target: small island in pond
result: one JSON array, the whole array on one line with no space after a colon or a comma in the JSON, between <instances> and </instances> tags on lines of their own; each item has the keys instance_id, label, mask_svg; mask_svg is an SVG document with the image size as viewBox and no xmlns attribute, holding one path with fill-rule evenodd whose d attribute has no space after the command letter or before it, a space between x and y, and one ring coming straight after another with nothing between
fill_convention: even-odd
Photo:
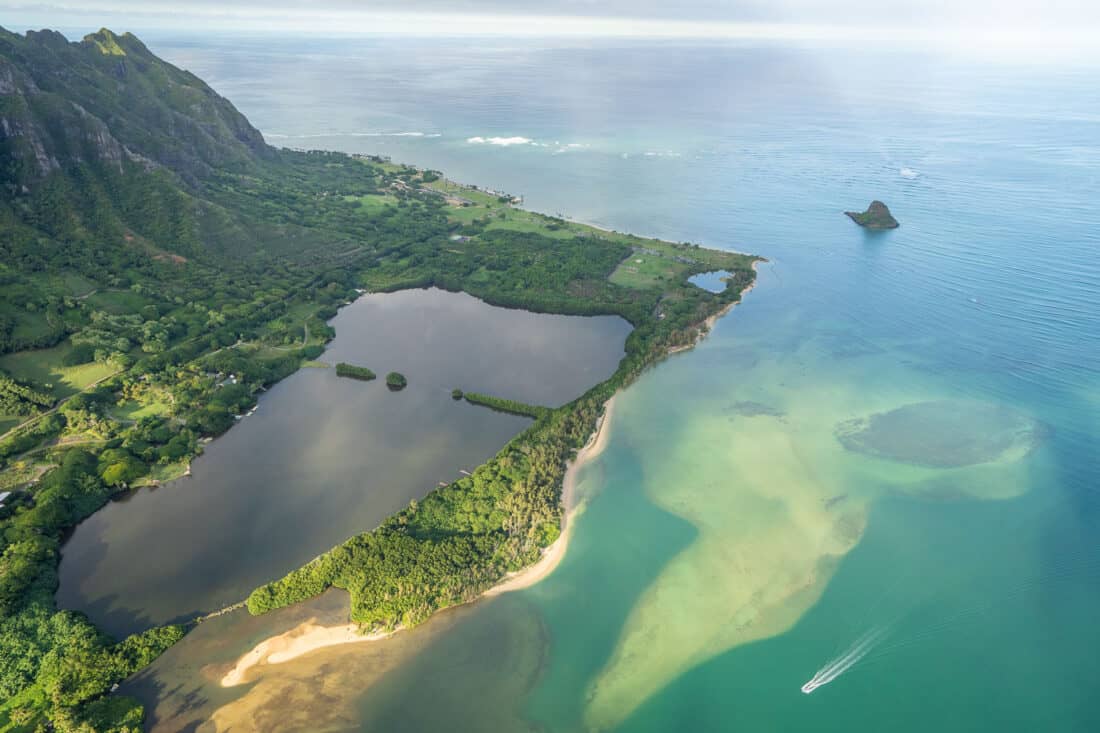
<instances>
[{"instance_id":1,"label":"small island in pond","mask_svg":"<svg viewBox=\"0 0 1100 733\"><path fill-rule=\"evenodd\" d=\"M874 199L865 212L846 211L845 214L862 227L870 229L891 229L898 228L899 222L893 217L888 208L883 202Z\"/></svg>"},{"instance_id":2,"label":"small island in pond","mask_svg":"<svg viewBox=\"0 0 1100 733\"><path fill-rule=\"evenodd\" d=\"M376 374L368 368L347 363L341 362L336 365L336 373L338 376L367 381L372 380L376 378Z\"/></svg>"},{"instance_id":3,"label":"small island in pond","mask_svg":"<svg viewBox=\"0 0 1100 733\"><path fill-rule=\"evenodd\" d=\"M389 372L386 377L386 383L389 388L394 391L399 391L403 389L407 386L407 380L405 376L396 372Z\"/></svg>"}]
</instances>

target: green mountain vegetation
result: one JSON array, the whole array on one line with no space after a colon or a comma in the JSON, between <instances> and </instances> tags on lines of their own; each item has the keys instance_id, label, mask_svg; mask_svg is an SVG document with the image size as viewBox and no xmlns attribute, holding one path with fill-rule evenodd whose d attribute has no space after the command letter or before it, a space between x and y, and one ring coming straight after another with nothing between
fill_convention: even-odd
<instances>
[{"instance_id":1,"label":"green mountain vegetation","mask_svg":"<svg viewBox=\"0 0 1100 733\"><path fill-rule=\"evenodd\" d=\"M510 571L531 562L560 531L559 491L565 462L587 437L606 398L670 348L694 341L704 319L734 300L752 278L751 257L601 231L514 208L510 199L450 183L437 174L372 158L272 148L237 110L198 78L157 58L136 37L103 30L74 43L51 30L16 35L0 29L0 344L0 486L11 493L0 508L0 731L137 731L143 714L138 702L107 693L113 685L149 662L187 630L182 625L156 629L122 640L109 639L80 614L56 609L57 564L64 534L119 493L179 476L204 439L219 435L256 402L256 393L319 356L333 332L327 321L360 292L431 286L468 292L496 305L557 313L622 315L635 326L618 372L575 402L544 414L486 465L287 577L253 592L248 608L256 613L307 597L333 584L352 590L354 619L365 626L412 625L439 608L469 599ZM732 286L717 296L686 284L688 275L715 269L733 272ZM643 273L627 262L641 251L648 262Z\"/></svg>"}]
</instances>

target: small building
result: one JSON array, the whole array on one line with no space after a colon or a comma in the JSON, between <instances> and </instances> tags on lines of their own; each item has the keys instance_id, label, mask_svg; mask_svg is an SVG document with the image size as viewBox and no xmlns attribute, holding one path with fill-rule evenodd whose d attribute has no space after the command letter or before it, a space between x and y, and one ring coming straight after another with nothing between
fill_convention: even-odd
<instances>
[{"instance_id":1,"label":"small building","mask_svg":"<svg viewBox=\"0 0 1100 733\"><path fill-rule=\"evenodd\" d=\"M8 491L0 492L0 507L2 507L6 499L11 496L12 492Z\"/></svg>"}]
</instances>

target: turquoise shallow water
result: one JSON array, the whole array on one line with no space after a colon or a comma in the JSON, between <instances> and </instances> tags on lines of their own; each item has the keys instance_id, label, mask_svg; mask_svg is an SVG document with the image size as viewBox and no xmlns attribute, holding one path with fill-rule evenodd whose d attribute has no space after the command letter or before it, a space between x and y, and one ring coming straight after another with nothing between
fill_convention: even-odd
<instances>
[{"instance_id":1,"label":"turquoise shallow water","mask_svg":"<svg viewBox=\"0 0 1100 733\"><path fill-rule=\"evenodd\" d=\"M374 685L349 683L330 695L355 709L341 727L377 731L401 719L404 730L460 729L789 730L1091 731L1100 727L1096 688L1100 605L1096 438L1100 423L1100 182L1099 68L1085 63L1032 67L902 50L755 46L614 45L372 40L319 45L153 39L153 48L211 80L277 143L378 153L445 170L449 176L525 194L527 205L632 231L764 254L758 285L697 350L662 363L620 397L606 452L583 473L587 503L562 566L540 586L482 603L424 643ZM840 214L874 198L885 200L902 224L896 232L866 233ZM870 453L838 441L837 426L854 420L881 427ZM798 689L817 674L830 680L807 696Z\"/></svg>"}]
</instances>

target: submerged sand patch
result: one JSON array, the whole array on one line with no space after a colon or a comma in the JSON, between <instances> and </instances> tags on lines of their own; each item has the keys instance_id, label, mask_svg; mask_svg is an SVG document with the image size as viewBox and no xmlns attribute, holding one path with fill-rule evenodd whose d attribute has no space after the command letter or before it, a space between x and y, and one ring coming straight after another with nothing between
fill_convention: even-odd
<instances>
[{"instance_id":1,"label":"submerged sand patch","mask_svg":"<svg viewBox=\"0 0 1100 733\"><path fill-rule=\"evenodd\" d=\"M820 595L839 558L856 544L866 522L866 498L858 497L831 503L822 499L836 494L827 471L802 449L802 443L780 420L753 418L742 434L729 428L728 420L696 420L692 432L668 452L667 472L651 478L665 487L655 503L690 521L699 531L696 541L672 559L634 607L612 656L591 689L586 721L597 731L614 726L646 699L693 666L733 646L772 636L789 628Z\"/></svg>"},{"instance_id":2,"label":"submerged sand patch","mask_svg":"<svg viewBox=\"0 0 1100 733\"><path fill-rule=\"evenodd\" d=\"M912 380L892 380L874 358L845 362L846 380L804 371L796 360L760 365L767 372L745 381L758 386L751 400L737 394L663 409L661 395L632 395L620 409L639 413L623 419L631 451L643 469L643 488L652 503L692 524L698 532L694 542L671 559L637 601L627 617L613 652L590 686L584 721L591 730L613 729L652 696L693 667L739 645L771 637L790 629L819 598L840 561L862 539L871 505L878 497L898 492L923 498L1001 499L1021 495L1029 485L1029 464L1021 461L1042 437L1042 424L1010 408L944 400ZM922 461L890 462L838 443L836 426L854 413L888 417L849 422L847 434L885 451ZM951 435L948 443L932 441L940 432Z\"/></svg>"}]
</instances>

